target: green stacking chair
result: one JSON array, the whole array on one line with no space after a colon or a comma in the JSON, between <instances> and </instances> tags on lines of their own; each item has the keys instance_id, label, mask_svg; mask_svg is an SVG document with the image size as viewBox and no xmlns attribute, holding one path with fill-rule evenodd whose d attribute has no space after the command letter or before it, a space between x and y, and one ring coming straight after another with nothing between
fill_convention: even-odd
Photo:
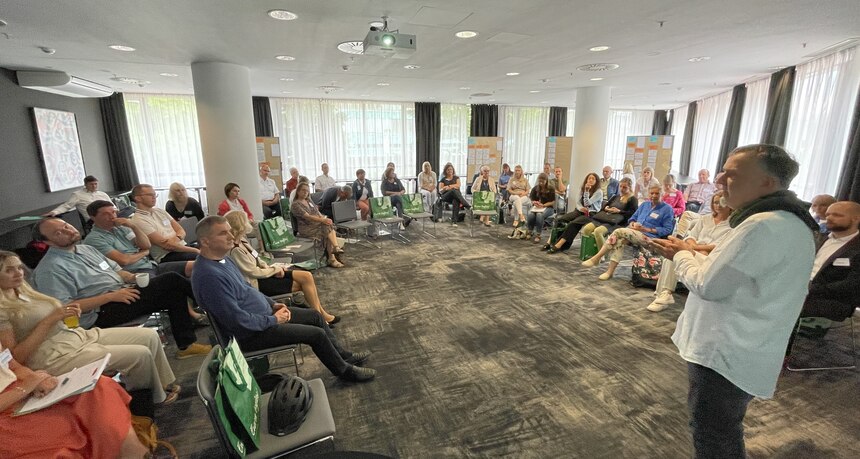
<instances>
[{"instance_id":1,"label":"green stacking chair","mask_svg":"<svg viewBox=\"0 0 860 459\"><path fill-rule=\"evenodd\" d=\"M414 219L420 219L422 222L422 232L436 239L436 225L434 220L433 222L433 234L428 233L425 228L427 218L432 220L432 214L428 212L424 208L422 195L419 192L414 194L405 194L401 196L404 216Z\"/></svg>"},{"instance_id":2,"label":"green stacking chair","mask_svg":"<svg viewBox=\"0 0 860 459\"><path fill-rule=\"evenodd\" d=\"M394 210L389 196L382 197L375 197L370 199L371 211L371 222L375 224L380 224L384 226L390 225L390 232L392 239L405 243L411 242L400 233L400 224L404 221L403 218L394 215Z\"/></svg>"},{"instance_id":3,"label":"green stacking chair","mask_svg":"<svg viewBox=\"0 0 860 459\"><path fill-rule=\"evenodd\" d=\"M498 220L498 216L499 212L496 200L496 193L488 191L478 191L473 193L472 198L472 207L470 211L469 222L470 237L473 237L473 228L475 217L489 216L492 219Z\"/></svg>"}]
</instances>

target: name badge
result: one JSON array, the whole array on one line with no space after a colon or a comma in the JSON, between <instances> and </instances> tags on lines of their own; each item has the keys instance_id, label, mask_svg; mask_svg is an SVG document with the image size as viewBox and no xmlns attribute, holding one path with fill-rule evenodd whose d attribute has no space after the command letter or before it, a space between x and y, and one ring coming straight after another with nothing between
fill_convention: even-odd
<instances>
[{"instance_id":1,"label":"name badge","mask_svg":"<svg viewBox=\"0 0 860 459\"><path fill-rule=\"evenodd\" d=\"M252 249L252 255L254 258L258 258L258 252L256 250Z\"/></svg>"},{"instance_id":2,"label":"name badge","mask_svg":"<svg viewBox=\"0 0 860 459\"><path fill-rule=\"evenodd\" d=\"M4 349L0 354L0 365L4 368L8 368L9 363L12 359L12 355L9 349Z\"/></svg>"},{"instance_id":3,"label":"name badge","mask_svg":"<svg viewBox=\"0 0 860 459\"><path fill-rule=\"evenodd\" d=\"M659 218L659 213L653 212L649 214L649 216L650 218L655 219Z\"/></svg>"},{"instance_id":4,"label":"name badge","mask_svg":"<svg viewBox=\"0 0 860 459\"><path fill-rule=\"evenodd\" d=\"M193 212L189 210L185 210L187 211L184 211L184 215L193 215Z\"/></svg>"},{"instance_id":5,"label":"name badge","mask_svg":"<svg viewBox=\"0 0 860 459\"><path fill-rule=\"evenodd\" d=\"M136 236L134 232L133 231L126 233L126 237L128 240L132 240L135 239Z\"/></svg>"},{"instance_id":6,"label":"name badge","mask_svg":"<svg viewBox=\"0 0 860 459\"><path fill-rule=\"evenodd\" d=\"M163 219L162 222L163 226L167 227L170 226L170 223L168 219Z\"/></svg>"},{"instance_id":7,"label":"name badge","mask_svg":"<svg viewBox=\"0 0 860 459\"><path fill-rule=\"evenodd\" d=\"M838 258L834 260L833 265L833 266L840 267L850 267L850 259L848 258Z\"/></svg>"},{"instance_id":8,"label":"name badge","mask_svg":"<svg viewBox=\"0 0 860 459\"><path fill-rule=\"evenodd\" d=\"M102 261L99 265L99 267L103 270L107 270L111 267L110 266L107 261Z\"/></svg>"}]
</instances>

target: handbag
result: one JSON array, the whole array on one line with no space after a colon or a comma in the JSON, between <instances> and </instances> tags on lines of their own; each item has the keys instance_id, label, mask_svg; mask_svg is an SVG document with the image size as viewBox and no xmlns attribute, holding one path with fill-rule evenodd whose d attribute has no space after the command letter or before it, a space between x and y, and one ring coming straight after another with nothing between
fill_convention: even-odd
<instances>
[{"instance_id":1,"label":"handbag","mask_svg":"<svg viewBox=\"0 0 860 459\"><path fill-rule=\"evenodd\" d=\"M233 446L237 453L244 457L249 449L254 450L259 447L260 437L261 409L261 392L235 339L233 339L226 348L221 351L221 359L217 377L218 383L215 393L216 408L226 431L229 442Z\"/></svg>"},{"instance_id":2,"label":"handbag","mask_svg":"<svg viewBox=\"0 0 860 459\"><path fill-rule=\"evenodd\" d=\"M161 454L157 457L163 457L178 458L178 454L173 445L166 441L162 440L158 440L158 428L150 417L131 415L131 425L140 443L151 453L156 453L159 447L164 448L170 456L165 456Z\"/></svg>"},{"instance_id":3,"label":"handbag","mask_svg":"<svg viewBox=\"0 0 860 459\"><path fill-rule=\"evenodd\" d=\"M623 215L619 213L612 213L605 211L600 211L592 216L592 219L598 222L613 225L617 225L621 223L624 219Z\"/></svg>"}]
</instances>

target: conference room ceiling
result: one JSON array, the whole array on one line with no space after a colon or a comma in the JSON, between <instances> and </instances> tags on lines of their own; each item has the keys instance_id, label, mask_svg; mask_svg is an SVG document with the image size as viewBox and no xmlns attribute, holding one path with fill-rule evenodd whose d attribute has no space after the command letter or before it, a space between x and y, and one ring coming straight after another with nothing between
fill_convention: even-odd
<instances>
[{"instance_id":1,"label":"conference room ceiling","mask_svg":"<svg viewBox=\"0 0 860 459\"><path fill-rule=\"evenodd\" d=\"M12 69L55 69L106 85L123 92L192 94L191 62L222 61L249 67L253 96L323 98L368 100L575 106L575 89L590 86L611 86L612 108L670 108L729 89L735 84L767 76L780 67L800 63L832 45L860 36L860 2L856 0L795 0L773 1L733 0L661 0L633 1L509 0L434 1L384 0L248 1L233 0L70 0L6 0L0 6L0 66ZM384 15L390 16L390 28L417 36L417 53L405 60L363 55L351 56L336 49L339 42L363 40L371 23ZM284 9L299 15L292 21L274 20L266 14L271 9ZM584 72L577 67L595 63L619 63L616 70ZM473 39L456 38L454 33L463 30L479 32ZM111 80L124 77L145 81L143 86ZM123 45L137 48L132 52L116 51L108 45ZM610 46L609 51L591 52L594 46ZM294 56L292 61L275 60L276 55ZM45 54L40 47L55 49L55 54ZM323 85L340 88L324 92ZM421 66L411 70L404 65Z\"/></svg>"}]
</instances>

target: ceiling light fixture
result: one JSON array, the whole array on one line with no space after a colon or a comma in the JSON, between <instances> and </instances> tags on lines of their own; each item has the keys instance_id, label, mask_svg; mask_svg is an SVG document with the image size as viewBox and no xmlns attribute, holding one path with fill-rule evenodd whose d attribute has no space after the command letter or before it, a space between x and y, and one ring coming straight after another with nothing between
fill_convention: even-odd
<instances>
[{"instance_id":1,"label":"ceiling light fixture","mask_svg":"<svg viewBox=\"0 0 860 459\"><path fill-rule=\"evenodd\" d=\"M605 51L610 49L610 46L600 45L602 46L596 46L589 48L589 51L594 52L598 52Z\"/></svg>"},{"instance_id":2,"label":"ceiling light fixture","mask_svg":"<svg viewBox=\"0 0 860 459\"><path fill-rule=\"evenodd\" d=\"M390 86L390 83L386 82L381 82L377 83L377 86Z\"/></svg>"},{"instance_id":3,"label":"ceiling light fixture","mask_svg":"<svg viewBox=\"0 0 860 459\"><path fill-rule=\"evenodd\" d=\"M590 81L600 81L604 79L605 78L600 77L596 77L594 78L590 78Z\"/></svg>"},{"instance_id":4,"label":"ceiling light fixture","mask_svg":"<svg viewBox=\"0 0 860 459\"><path fill-rule=\"evenodd\" d=\"M698 62L706 61L712 59L708 56L701 56L697 57L689 58L688 61L691 62L695 63Z\"/></svg>"},{"instance_id":5,"label":"ceiling light fixture","mask_svg":"<svg viewBox=\"0 0 860 459\"><path fill-rule=\"evenodd\" d=\"M276 59L284 61L294 61L295 59L295 57L287 55L279 55L274 57L276 58Z\"/></svg>"},{"instance_id":6,"label":"ceiling light fixture","mask_svg":"<svg viewBox=\"0 0 860 459\"><path fill-rule=\"evenodd\" d=\"M119 51L130 52L135 51L136 49L132 47L123 45L109 45L109 48Z\"/></svg>"},{"instance_id":7,"label":"ceiling light fixture","mask_svg":"<svg viewBox=\"0 0 860 459\"><path fill-rule=\"evenodd\" d=\"M286 81L284 82L293 81L295 80L292 78L280 78L280 81Z\"/></svg>"},{"instance_id":8,"label":"ceiling light fixture","mask_svg":"<svg viewBox=\"0 0 860 459\"><path fill-rule=\"evenodd\" d=\"M267 12L268 16L274 19L288 21L297 19L298 17L296 14L285 10L274 9Z\"/></svg>"},{"instance_id":9,"label":"ceiling light fixture","mask_svg":"<svg viewBox=\"0 0 860 459\"><path fill-rule=\"evenodd\" d=\"M459 90L469 90L472 88L468 87L460 87Z\"/></svg>"},{"instance_id":10,"label":"ceiling light fixture","mask_svg":"<svg viewBox=\"0 0 860 459\"><path fill-rule=\"evenodd\" d=\"M165 77L178 77L178 74L172 73L168 73L164 72L166 73L161 73L158 75Z\"/></svg>"},{"instance_id":11,"label":"ceiling light fixture","mask_svg":"<svg viewBox=\"0 0 860 459\"><path fill-rule=\"evenodd\" d=\"M594 72L603 71L614 70L620 67L620 64L610 63L594 63L592 64L588 64L577 67L578 70L583 71Z\"/></svg>"},{"instance_id":12,"label":"ceiling light fixture","mask_svg":"<svg viewBox=\"0 0 860 459\"><path fill-rule=\"evenodd\" d=\"M490 99L487 101L491 102L495 102L497 100L495 99Z\"/></svg>"},{"instance_id":13,"label":"ceiling light fixture","mask_svg":"<svg viewBox=\"0 0 860 459\"><path fill-rule=\"evenodd\" d=\"M659 83L660 86L667 86L673 84L669 82L662 82L664 83Z\"/></svg>"},{"instance_id":14,"label":"ceiling light fixture","mask_svg":"<svg viewBox=\"0 0 860 459\"><path fill-rule=\"evenodd\" d=\"M363 41L347 41L341 43L337 45L337 49L345 53L350 54L354 54L358 55L363 53Z\"/></svg>"},{"instance_id":15,"label":"ceiling light fixture","mask_svg":"<svg viewBox=\"0 0 860 459\"><path fill-rule=\"evenodd\" d=\"M478 33L473 31L467 30L463 30L465 31L460 31L455 33L456 38L471 38L475 37L479 34Z\"/></svg>"},{"instance_id":16,"label":"ceiling light fixture","mask_svg":"<svg viewBox=\"0 0 860 459\"><path fill-rule=\"evenodd\" d=\"M505 74L507 75L505 76L517 76L521 74L518 72L509 72Z\"/></svg>"},{"instance_id":17,"label":"ceiling light fixture","mask_svg":"<svg viewBox=\"0 0 860 459\"><path fill-rule=\"evenodd\" d=\"M289 91L281 91L282 94L290 94L293 92Z\"/></svg>"},{"instance_id":18,"label":"ceiling light fixture","mask_svg":"<svg viewBox=\"0 0 860 459\"><path fill-rule=\"evenodd\" d=\"M420 69L420 66L412 64L407 64L409 65L404 65L403 69L412 70Z\"/></svg>"},{"instance_id":19,"label":"ceiling light fixture","mask_svg":"<svg viewBox=\"0 0 860 459\"><path fill-rule=\"evenodd\" d=\"M370 95L368 94L361 94L360 97L370 97Z\"/></svg>"},{"instance_id":20,"label":"ceiling light fixture","mask_svg":"<svg viewBox=\"0 0 860 459\"><path fill-rule=\"evenodd\" d=\"M529 93L538 93L541 91L539 90L530 90Z\"/></svg>"}]
</instances>

